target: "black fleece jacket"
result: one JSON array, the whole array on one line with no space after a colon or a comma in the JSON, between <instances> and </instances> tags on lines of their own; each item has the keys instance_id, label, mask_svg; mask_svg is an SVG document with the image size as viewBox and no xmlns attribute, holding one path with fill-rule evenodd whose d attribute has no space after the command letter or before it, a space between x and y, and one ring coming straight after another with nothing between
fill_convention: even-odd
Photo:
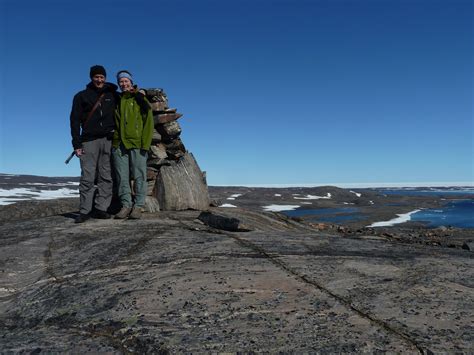
<instances>
[{"instance_id":1,"label":"black fleece jacket","mask_svg":"<svg viewBox=\"0 0 474 355\"><path fill-rule=\"evenodd\" d=\"M117 86L111 83L105 83L103 88L99 89L91 82L87 85L85 90L81 91L74 96L72 108L70 116L70 123L73 149L78 149L82 147L82 142L90 141L99 138L108 137L112 137L115 126L114 113L118 99ZM102 93L104 94L99 105L88 121L84 126L84 121L87 117L95 104Z\"/></svg>"}]
</instances>

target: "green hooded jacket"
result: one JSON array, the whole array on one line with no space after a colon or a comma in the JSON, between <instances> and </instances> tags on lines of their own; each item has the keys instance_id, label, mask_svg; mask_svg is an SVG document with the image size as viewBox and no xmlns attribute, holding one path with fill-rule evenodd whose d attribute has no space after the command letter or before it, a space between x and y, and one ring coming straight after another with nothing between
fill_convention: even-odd
<instances>
[{"instance_id":1,"label":"green hooded jacket","mask_svg":"<svg viewBox=\"0 0 474 355\"><path fill-rule=\"evenodd\" d=\"M114 133L112 144L114 148L118 148L121 142L126 149L142 149L148 151L150 148L154 127L153 115L150 107L145 115L142 114L138 103L135 96L142 94L134 92L124 92L121 96L118 106L115 112L116 129ZM145 97L142 98L148 103Z\"/></svg>"}]
</instances>

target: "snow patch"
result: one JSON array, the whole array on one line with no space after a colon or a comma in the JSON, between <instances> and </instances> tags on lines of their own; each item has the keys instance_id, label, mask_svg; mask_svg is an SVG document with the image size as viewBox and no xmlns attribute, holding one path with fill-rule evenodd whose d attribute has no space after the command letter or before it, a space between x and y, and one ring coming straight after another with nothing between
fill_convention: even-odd
<instances>
[{"instance_id":1,"label":"snow patch","mask_svg":"<svg viewBox=\"0 0 474 355\"><path fill-rule=\"evenodd\" d=\"M223 204L218 207L223 207L234 208L238 206L236 206L231 204L225 203L227 204Z\"/></svg>"},{"instance_id":2,"label":"snow patch","mask_svg":"<svg viewBox=\"0 0 474 355\"><path fill-rule=\"evenodd\" d=\"M285 211L293 210L301 206L297 205L269 205L267 206L263 206L264 211L270 211L274 212Z\"/></svg>"},{"instance_id":3,"label":"snow patch","mask_svg":"<svg viewBox=\"0 0 474 355\"><path fill-rule=\"evenodd\" d=\"M328 195L324 196L306 195L305 197L294 197L294 199L309 200L326 199L331 199L331 193L327 193L327 194Z\"/></svg>"},{"instance_id":4,"label":"snow patch","mask_svg":"<svg viewBox=\"0 0 474 355\"><path fill-rule=\"evenodd\" d=\"M398 217L388 221L376 222L366 227L379 227L392 226L396 224L404 223L411 220L411 215L420 211L422 210L418 209L404 214L397 214Z\"/></svg>"},{"instance_id":5,"label":"snow patch","mask_svg":"<svg viewBox=\"0 0 474 355\"><path fill-rule=\"evenodd\" d=\"M67 182L61 183L57 182L59 183L19 183L18 185L37 186L64 186L66 185L79 186L79 182Z\"/></svg>"},{"instance_id":6,"label":"snow patch","mask_svg":"<svg viewBox=\"0 0 474 355\"><path fill-rule=\"evenodd\" d=\"M279 197L283 196L280 194L274 194L274 196Z\"/></svg>"},{"instance_id":7,"label":"snow patch","mask_svg":"<svg viewBox=\"0 0 474 355\"><path fill-rule=\"evenodd\" d=\"M0 205L6 205L25 200L45 200L72 197L76 197L80 194L77 190L73 190L68 188L63 188L56 190L36 190L24 188L15 188L13 189L0 189Z\"/></svg>"},{"instance_id":8,"label":"snow patch","mask_svg":"<svg viewBox=\"0 0 474 355\"><path fill-rule=\"evenodd\" d=\"M361 193L353 192L355 191L350 191L350 193L352 193L356 195L357 197L361 197L363 195Z\"/></svg>"},{"instance_id":9,"label":"snow patch","mask_svg":"<svg viewBox=\"0 0 474 355\"><path fill-rule=\"evenodd\" d=\"M238 197L242 196L242 194L235 194L231 195L231 196L226 199L228 200L234 200Z\"/></svg>"}]
</instances>

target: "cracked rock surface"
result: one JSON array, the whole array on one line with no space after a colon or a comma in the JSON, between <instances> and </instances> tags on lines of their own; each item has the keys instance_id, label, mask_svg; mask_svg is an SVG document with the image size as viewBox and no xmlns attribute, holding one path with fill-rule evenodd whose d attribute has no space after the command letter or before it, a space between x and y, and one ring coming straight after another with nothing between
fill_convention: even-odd
<instances>
[{"instance_id":1,"label":"cracked rock surface","mask_svg":"<svg viewBox=\"0 0 474 355\"><path fill-rule=\"evenodd\" d=\"M400 353L453 352L470 353L474 352L472 253L467 250L409 244L361 236L348 238L315 229L277 214L215 208L210 211L241 220L246 227L246 232L233 232L214 229L198 221L199 211L164 212L146 215L140 220L91 220L82 224L74 224L73 215L67 214L19 221L3 222L0 226L0 349L4 352L88 352L135 353L263 351L274 352L370 353L384 351Z\"/></svg>"}]
</instances>

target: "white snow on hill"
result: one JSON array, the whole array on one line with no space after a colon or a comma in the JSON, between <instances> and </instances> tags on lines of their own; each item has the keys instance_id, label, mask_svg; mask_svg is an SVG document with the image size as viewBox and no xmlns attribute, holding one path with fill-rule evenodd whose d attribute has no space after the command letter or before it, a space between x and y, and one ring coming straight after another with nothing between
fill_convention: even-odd
<instances>
[{"instance_id":1,"label":"white snow on hill","mask_svg":"<svg viewBox=\"0 0 474 355\"><path fill-rule=\"evenodd\" d=\"M399 216L389 221L376 222L366 227L381 227L392 226L396 224L404 223L411 220L411 215L417 212L422 211L418 209L405 214L396 214Z\"/></svg>"},{"instance_id":2,"label":"white snow on hill","mask_svg":"<svg viewBox=\"0 0 474 355\"><path fill-rule=\"evenodd\" d=\"M8 205L19 201L28 200L45 200L61 198L72 197L78 197L79 191L67 188L63 188L56 190L40 190L24 188L14 188L12 189L0 189L0 205Z\"/></svg>"},{"instance_id":3,"label":"white snow on hill","mask_svg":"<svg viewBox=\"0 0 474 355\"><path fill-rule=\"evenodd\" d=\"M301 206L297 205L269 205L267 206L263 206L264 211L278 212L283 211L293 210Z\"/></svg>"},{"instance_id":4,"label":"white snow on hill","mask_svg":"<svg viewBox=\"0 0 474 355\"><path fill-rule=\"evenodd\" d=\"M294 199L307 200L327 199L331 199L331 193L327 193L327 194L328 195L324 196L306 195L305 197L293 197Z\"/></svg>"},{"instance_id":5,"label":"white snow on hill","mask_svg":"<svg viewBox=\"0 0 474 355\"><path fill-rule=\"evenodd\" d=\"M224 204L223 204L218 207L224 207L233 208L237 207L237 206L230 204L226 204L228 203Z\"/></svg>"},{"instance_id":6,"label":"white snow on hill","mask_svg":"<svg viewBox=\"0 0 474 355\"><path fill-rule=\"evenodd\" d=\"M63 183L18 183L18 185L35 186L62 186L66 185L79 186L79 182L67 182Z\"/></svg>"}]
</instances>

